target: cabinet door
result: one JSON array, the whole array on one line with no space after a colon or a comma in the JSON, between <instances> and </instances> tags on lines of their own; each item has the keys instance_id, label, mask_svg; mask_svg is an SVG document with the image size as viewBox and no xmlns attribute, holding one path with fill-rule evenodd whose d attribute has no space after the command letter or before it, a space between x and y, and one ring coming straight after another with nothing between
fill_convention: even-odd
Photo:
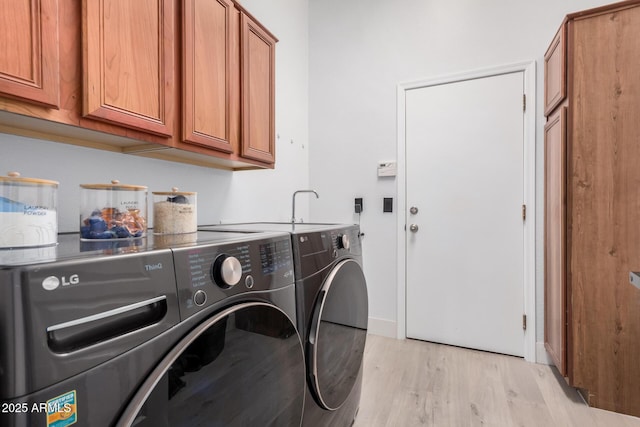
<instances>
[{"instance_id":1,"label":"cabinet door","mask_svg":"<svg viewBox=\"0 0 640 427\"><path fill-rule=\"evenodd\" d=\"M273 163L275 159L275 119L274 85L275 79L275 46L276 40L265 31L249 17L243 13L241 17L241 54L242 98L242 156L267 163Z\"/></svg>"},{"instance_id":2,"label":"cabinet door","mask_svg":"<svg viewBox=\"0 0 640 427\"><path fill-rule=\"evenodd\" d=\"M545 277L545 347L563 377L567 375L567 369L566 350L567 342L566 338L567 330L566 253L566 118L566 107L561 107L550 117L545 127L545 225L544 229L545 237L544 271Z\"/></svg>"},{"instance_id":3,"label":"cabinet door","mask_svg":"<svg viewBox=\"0 0 640 427\"><path fill-rule=\"evenodd\" d=\"M0 2L0 26L2 33L0 40L0 94L9 96L55 108L59 108L59 100L58 5L57 0L9 0Z\"/></svg>"},{"instance_id":4,"label":"cabinet door","mask_svg":"<svg viewBox=\"0 0 640 427\"><path fill-rule=\"evenodd\" d=\"M566 98L566 48L565 25L562 25L558 31L545 54L544 61L545 71L544 104L544 113L546 117Z\"/></svg>"},{"instance_id":5,"label":"cabinet door","mask_svg":"<svg viewBox=\"0 0 640 427\"><path fill-rule=\"evenodd\" d=\"M172 135L174 124L174 40L174 0L83 0L83 39L84 85L83 114L89 117L166 136Z\"/></svg>"},{"instance_id":6,"label":"cabinet door","mask_svg":"<svg viewBox=\"0 0 640 427\"><path fill-rule=\"evenodd\" d=\"M231 0L186 0L184 4L183 42L183 142L194 143L226 152L233 152L233 140L237 140L237 131L239 112L239 91L233 79L238 72L238 52L237 48L238 38L237 16L233 20L235 10Z\"/></svg>"},{"instance_id":7,"label":"cabinet door","mask_svg":"<svg viewBox=\"0 0 640 427\"><path fill-rule=\"evenodd\" d=\"M629 273L640 267L640 148L640 2L624 2L618 6L626 8L573 20L571 29L573 69L570 81L572 112L569 124L570 171L568 185L570 200L569 223L570 237L568 249L571 328L569 339L569 362L574 386L589 390L588 403L599 408L640 416L640 364L637 360L640 353L640 291L629 283Z\"/></svg>"}]
</instances>

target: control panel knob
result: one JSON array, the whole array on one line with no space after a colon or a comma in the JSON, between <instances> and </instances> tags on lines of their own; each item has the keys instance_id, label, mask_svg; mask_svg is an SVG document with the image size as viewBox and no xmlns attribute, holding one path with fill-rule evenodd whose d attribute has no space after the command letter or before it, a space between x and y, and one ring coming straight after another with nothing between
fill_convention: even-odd
<instances>
[{"instance_id":1,"label":"control panel knob","mask_svg":"<svg viewBox=\"0 0 640 427\"><path fill-rule=\"evenodd\" d=\"M237 258L225 254L221 254L215 259L212 269L212 276L215 283L222 288L229 288L235 286L240 280L242 276L242 266L240 262Z\"/></svg>"},{"instance_id":2,"label":"control panel knob","mask_svg":"<svg viewBox=\"0 0 640 427\"><path fill-rule=\"evenodd\" d=\"M206 293L202 290L197 290L199 291L196 291L193 297L193 300L196 306L202 306L206 303L207 297Z\"/></svg>"},{"instance_id":3,"label":"control panel knob","mask_svg":"<svg viewBox=\"0 0 640 427\"><path fill-rule=\"evenodd\" d=\"M337 247L340 249L349 249L350 247L350 243L349 236L346 234L339 234L337 240Z\"/></svg>"}]
</instances>

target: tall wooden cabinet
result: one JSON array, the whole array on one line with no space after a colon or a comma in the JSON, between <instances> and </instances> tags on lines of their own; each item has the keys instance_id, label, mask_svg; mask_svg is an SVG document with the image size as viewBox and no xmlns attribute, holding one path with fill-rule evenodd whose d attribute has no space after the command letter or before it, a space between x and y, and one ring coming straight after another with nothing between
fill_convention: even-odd
<instances>
[{"instance_id":1,"label":"tall wooden cabinet","mask_svg":"<svg viewBox=\"0 0 640 427\"><path fill-rule=\"evenodd\" d=\"M629 283L629 271L640 271L640 103L640 1L634 0L568 15L545 55L545 112L547 119L545 130L545 347L560 371L571 385L582 390L590 405L640 417L640 291Z\"/></svg>"}]
</instances>

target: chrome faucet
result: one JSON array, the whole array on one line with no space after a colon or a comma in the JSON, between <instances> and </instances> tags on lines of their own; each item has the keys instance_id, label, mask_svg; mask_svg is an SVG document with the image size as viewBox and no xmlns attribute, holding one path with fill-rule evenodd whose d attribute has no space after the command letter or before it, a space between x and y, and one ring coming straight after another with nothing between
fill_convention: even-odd
<instances>
[{"instance_id":1,"label":"chrome faucet","mask_svg":"<svg viewBox=\"0 0 640 427\"><path fill-rule=\"evenodd\" d=\"M291 222L293 225L296 221L295 216L295 199L297 194L300 193L314 193L317 199L319 197L318 193L314 190L298 190L293 193L292 202L292 213Z\"/></svg>"}]
</instances>

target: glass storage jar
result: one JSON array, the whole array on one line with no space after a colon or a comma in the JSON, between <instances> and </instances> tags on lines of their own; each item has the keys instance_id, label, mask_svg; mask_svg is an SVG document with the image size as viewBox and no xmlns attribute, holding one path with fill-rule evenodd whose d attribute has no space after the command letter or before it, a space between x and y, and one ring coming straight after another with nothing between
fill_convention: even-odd
<instances>
[{"instance_id":1,"label":"glass storage jar","mask_svg":"<svg viewBox=\"0 0 640 427\"><path fill-rule=\"evenodd\" d=\"M153 225L153 230L154 234L178 234L195 233L197 229L197 193L193 192L179 192L177 187L173 187L171 192L153 192L153 216L154 220Z\"/></svg>"},{"instance_id":2,"label":"glass storage jar","mask_svg":"<svg viewBox=\"0 0 640 427\"><path fill-rule=\"evenodd\" d=\"M80 184L81 190L80 217L80 227L81 239L87 240L102 239L115 239L138 238L146 235L147 223L147 186L121 184L118 180L114 180L109 184Z\"/></svg>"},{"instance_id":3,"label":"glass storage jar","mask_svg":"<svg viewBox=\"0 0 640 427\"><path fill-rule=\"evenodd\" d=\"M9 172L7 176L0 176L0 248L20 248L53 245L57 243L58 224L57 219L57 191L59 183L55 181L31 178L22 178L18 172Z\"/></svg>"}]
</instances>

